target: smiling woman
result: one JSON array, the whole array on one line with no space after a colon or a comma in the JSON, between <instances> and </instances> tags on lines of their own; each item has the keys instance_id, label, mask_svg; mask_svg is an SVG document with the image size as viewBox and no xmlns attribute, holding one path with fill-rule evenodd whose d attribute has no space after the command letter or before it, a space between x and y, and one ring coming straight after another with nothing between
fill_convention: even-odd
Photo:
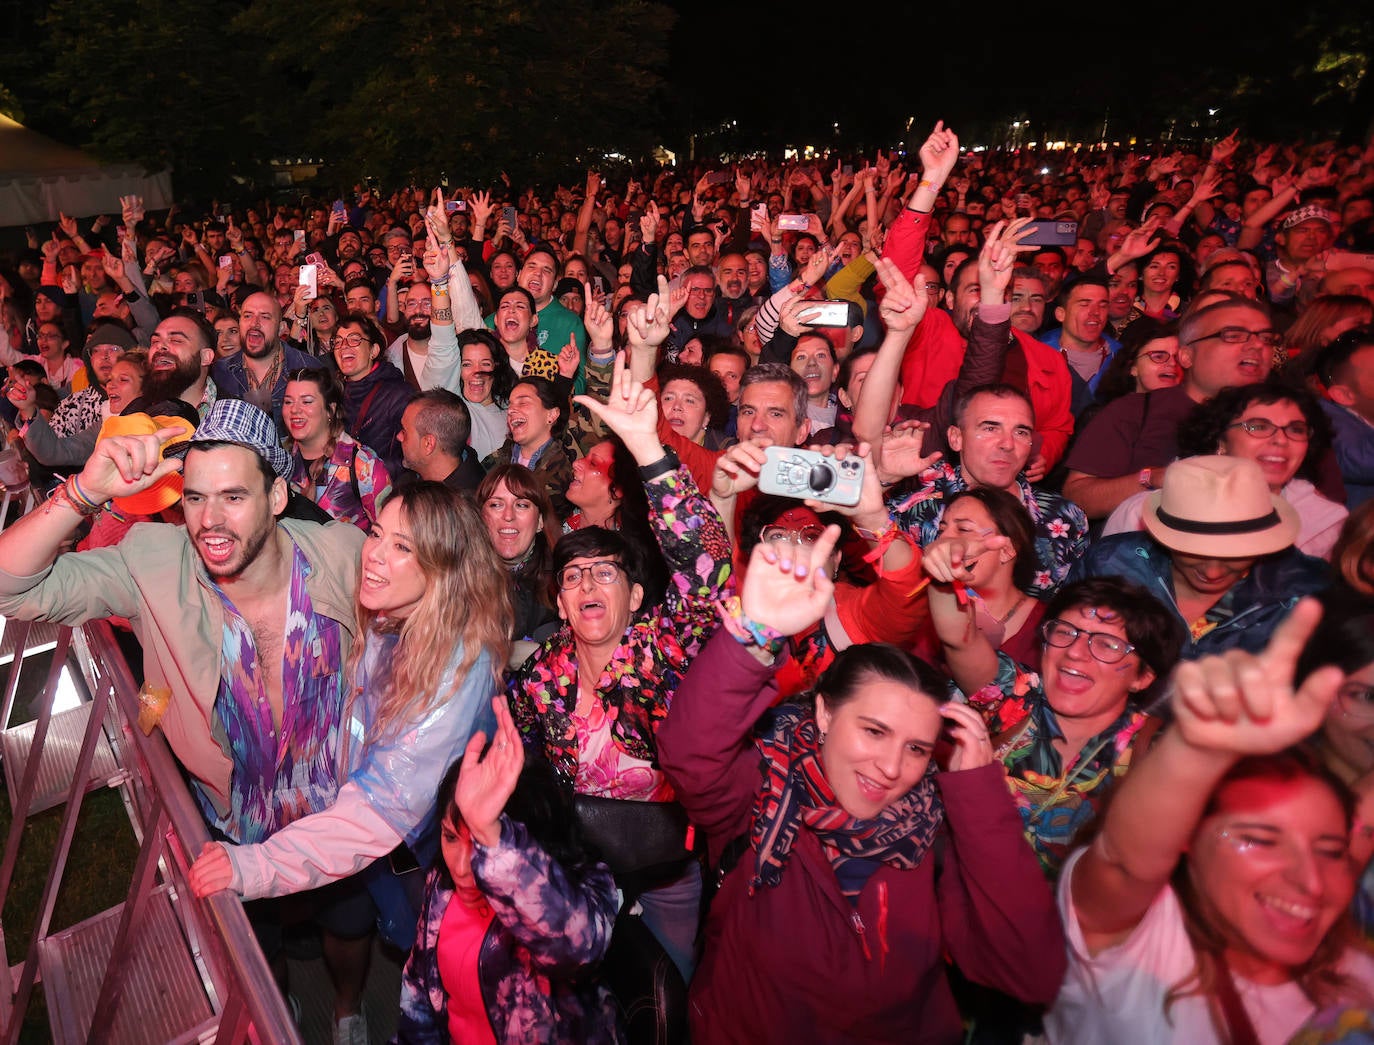
<instances>
[{"instance_id":1,"label":"smiling woman","mask_svg":"<svg viewBox=\"0 0 1374 1045\"><path fill-rule=\"evenodd\" d=\"M968 706L944 702L945 680L901 650L884 644L856 644L838 654L808 699L774 708L776 659L787 637L805 632L825 615L834 593L827 565L841 531L831 525L812 546L760 542L754 549L740 602L693 665L659 734L662 763L693 819L707 834L712 860L726 871L710 910L709 947L692 988L692 1035L700 1041L947 1042L960 1037L960 1023L944 970L950 961L968 978L1034 1003L1053 997L1061 977L1061 949L1048 888L1035 867L983 723ZM933 755L946 726L953 748L946 769L938 772ZM738 862L722 855L737 837L749 842Z\"/></svg>"},{"instance_id":2,"label":"smiling woman","mask_svg":"<svg viewBox=\"0 0 1374 1045\"><path fill-rule=\"evenodd\" d=\"M1337 666L1302 675L1298 659L1322 612L1313 599L1303 601L1259 655L1234 653L1180 666L1174 680L1174 724L1121 787L1093 844L1071 857L1058 890L1070 945L1070 970L1063 991L1046 1020L1047 1037L1054 1043L1125 1041L1212 1043L1287 1042L1322 1004L1368 1004L1374 984L1374 958L1352 946L1348 908L1357 881L1351 846L1353 802L1345 786L1296 745L1320 726L1347 674Z\"/></svg>"}]
</instances>

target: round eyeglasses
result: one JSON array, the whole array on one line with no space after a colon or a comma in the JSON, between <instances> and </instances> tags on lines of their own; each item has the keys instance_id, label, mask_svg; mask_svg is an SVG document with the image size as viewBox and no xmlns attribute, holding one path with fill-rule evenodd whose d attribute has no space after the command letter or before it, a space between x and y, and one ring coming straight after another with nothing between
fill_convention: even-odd
<instances>
[{"instance_id":1,"label":"round eyeglasses","mask_svg":"<svg viewBox=\"0 0 1374 1045\"><path fill-rule=\"evenodd\" d=\"M589 573L594 583L600 586L609 586L616 583L624 569L620 563L608 560L599 560L583 566L571 565L562 569L558 576L558 582L561 589L566 590L578 587L583 583L584 575Z\"/></svg>"},{"instance_id":2,"label":"round eyeglasses","mask_svg":"<svg viewBox=\"0 0 1374 1045\"><path fill-rule=\"evenodd\" d=\"M1061 619L1055 618L1044 622L1041 627L1041 635L1049 645L1058 648L1069 648L1082 636L1086 637L1090 654L1101 663L1108 664L1118 663L1135 650L1134 646L1120 636L1101 632L1090 632L1078 628Z\"/></svg>"}]
</instances>

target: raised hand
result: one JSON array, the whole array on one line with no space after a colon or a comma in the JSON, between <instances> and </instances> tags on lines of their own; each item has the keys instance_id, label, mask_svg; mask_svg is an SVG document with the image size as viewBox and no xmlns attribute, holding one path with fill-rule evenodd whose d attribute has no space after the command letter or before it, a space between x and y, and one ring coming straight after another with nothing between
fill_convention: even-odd
<instances>
[{"instance_id":1,"label":"raised hand","mask_svg":"<svg viewBox=\"0 0 1374 1045\"><path fill-rule=\"evenodd\" d=\"M920 475L937 463L943 455L939 450L929 454L922 453L928 426L927 422L906 421L894 426L885 426L882 441L874 456L878 480L882 482L892 483Z\"/></svg>"},{"instance_id":2,"label":"raised hand","mask_svg":"<svg viewBox=\"0 0 1374 1045\"><path fill-rule=\"evenodd\" d=\"M127 226L132 226L142 221L145 215L143 199L138 195L120 196L122 222Z\"/></svg>"},{"instance_id":3,"label":"raised hand","mask_svg":"<svg viewBox=\"0 0 1374 1045\"><path fill-rule=\"evenodd\" d=\"M765 447L753 441L743 441L732 446L717 459L712 478L712 494L719 498L730 498L757 486L759 474L766 461Z\"/></svg>"},{"instance_id":4,"label":"raised hand","mask_svg":"<svg viewBox=\"0 0 1374 1045\"><path fill-rule=\"evenodd\" d=\"M569 379L574 378L581 363L581 356L576 343L575 334L570 334L568 341L560 351L557 357L557 364L560 375Z\"/></svg>"},{"instance_id":5,"label":"raised hand","mask_svg":"<svg viewBox=\"0 0 1374 1045\"><path fill-rule=\"evenodd\" d=\"M1010 284L1018 253L1032 251L1034 247L1022 244L1022 239L1030 234L1028 227L1033 219L1027 217L1014 219L1010 222L998 222L989 230L978 259L978 271L982 300L990 304L1004 304L1007 288Z\"/></svg>"},{"instance_id":6,"label":"raised hand","mask_svg":"<svg viewBox=\"0 0 1374 1045\"><path fill-rule=\"evenodd\" d=\"M657 203L651 200L647 205L644 212L639 221L642 239L645 244L653 244L656 240L661 223L660 212Z\"/></svg>"},{"instance_id":7,"label":"raised hand","mask_svg":"<svg viewBox=\"0 0 1374 1045\"><path fill-rule=\"evenodd\" d=\"M1238 129L1231 131L1231 134L1215 143L1211 151L1210 163L1215 166L1219 166L1229 161L1235 153L1239 145Z\"/></svg>"},{"instance_id":8,"label":"raised hand","mask_svg":"<svg viewBox=\"0 0 1374 1045\"><path fill-rule=\"evenodd\" d=\"M1132 230L1122 240L1117 249L1117 255L1127 260L1135 260L1145 256L1158 247L1160 240L1154 235L1162 223L1160 217L1156 216L1147 220L1140 226Z\"/></svg>"},{"instance_id":9,"label":"raised hand","mask_svg":"<svg viewBox=\"0 0 1374 1045\"><path fill-rule=\"evenodd\" d=\"M79 475L79 484L87 496L98 503L144 491L166 475L180 471L182 461L177 458L161 458L162 447L174 438L186 434L184 429L170 426L150 435L108 437L99 441Z\"/></svg>"},{"instance_id":10,"label":"raised hand","mask_svg":"<svg viewBox=\"0 0 1374 1045\"><path fill-rule=\"evenodd\" d=\"M671 319L685 301L686 294L682 291L682 302L675 300L676 295L670 295L666 278L660 274L658 278L658 293L651 295L642 309L634 309L626 312L628 343L632 349L657 349L667 338L671 331Z\"/></svg>"},{"instance_id":11,"label":"raised hand","mask_svg":"<svg viewBox=\"0 0 1374 1045\"><path fill-rule=\"evenodd\" d=\"M583 321L589 340L590 347L604 351L613 345L614 323L613 318L600 299L589 286L584 286L584 310Z\"/></svg>"},{"instance_id":12,"label":"raised hand","mask_svg":"<svg viewBox=\"0 0 1374 1045\"><path fill-rule=\"evenodd\" d=\"M495 845L500 839L500 817L518 782L524 763L524 749L519 733L514 724L504 696L496 696L491 702L498 720L493 741L484 758L481 752L487 741L485 734L479 731L472 736L465 749L454 798L464 822L477 843L487 847Z\"/></svg>"},{"instance_id":13,"label":"raised hand","mask_svg":"<svg viewBox=\"0 0 1374 1045\"><path fill-rule=\"evenodd\" d=\"M75 218L59 211L59 225L62 231L67 238L73 240L77 239L79 235L79 230L77 222Z\"/></svg>"},{"instance_id":14,"label":"raised hand","mask_svg":"<svg viewBox=\"0 0 1374 1045\"><path fill-rule=\"evenodd\" d=\"M232 215L226 217L226 239L231 250L238 253L244 249L244 233L241 227L237 224Z\"/></svg>"},{"instance_id":15,"label":"raised hand","mask_svg":"<svg viewBox=\"0 0 1374 1045\"><path fill-rule=\"evenodd\" d=\"M106 250L101 250L100 257L102 267L108 278L112 281L117 281L125 278L124 264L120 257L111 254Z\"/></svg>"},{"instance_id":16,"label":"raised hand","mask_svg":"<svg viewBox=\"0 0 1374 1045\"><path fill-rule=\"evenodd\" d=\"M605 402L593 396L583 395L573 397L576 403L585 407L619 437L641 465L653 463L663 457L663 449L657 434L658 409L656 397L652 391L633 378L624 353L619 353L615 360L608 398Z\"/></svg>"},{"instance_id":17,"label":"raised hand","mask_svg":"<svg viewBox=\"0 0 1374 1045\"><path fill-rule=\"evenodd\" d=\"M888 332L909 332L917 326L926 312L930 297L923 291L918 292L904 276L897 264L890 259L881 257L875 262L879 278L887 290L879 306L880 316Z\"/></svg>"},{"instance_id":18,"label":"raised hand","mask_svg":"<svg viewBox=\"0 0 1374 1045\"><path fill-rule=\"evenodd\" d=\"M946 129L942 121L937 121L932 133L923 144L919 151L924 177L937 191L946 181L959 159L959 144L957 136L950 130Z\"/></svg>"},{"instance_id":19,"label":"raised hand","mask_svg":"<svg viewBox=\"0 0 1374 1045\"><path fill-rule=\"evenodd\" d=\"M826 244L818 247L808 259L801 272L801 278L803 282L811 286L816 286L821 282L829 268L834 256L833 249Z\"/></svg>"},{"instance_id":20,"label":"raised hand","mask_svg":"<svg viewBox=\"0 0 1374 1045\"><path fill-rule=\"evenodd\" d=\"M1300 654L1321 618L1322 606L1314 599L1304 598L1274 632L1266 648L1258 655L1232 650L1224 654L1180 663L1175 670L1173 706L1176 727L1185 741L1193 747L1240 756L1278 752L1302 740L1319 728L1345 676L1340 667L1328 666L1315 671L1295 690L1294 678Z\"/></svg>"},{"instance_id":21,"label":"raised hand","mask_svg":"<svg viewBox=\"0 0 1374 1045\"><path fill-rule=\"evenodd\" d=\"M834 587L833 580L828 574L828 564L841 532L837 525L829 525L814 545L809 546L761 541L753 551L741 594L741 611L754 622L784 635L795 635L803 632L822 619L832 600Z\"/></svg>"}]
</instances>

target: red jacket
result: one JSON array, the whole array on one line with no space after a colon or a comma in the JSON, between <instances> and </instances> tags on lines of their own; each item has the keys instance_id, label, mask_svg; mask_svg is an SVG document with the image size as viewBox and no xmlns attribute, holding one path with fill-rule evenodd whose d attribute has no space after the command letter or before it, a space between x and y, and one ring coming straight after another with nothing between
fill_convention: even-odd
<instances>
[{"instance_id":1,"label":"red jacket","mask_svg":"<svg viewBox=\"0 0 1374 1045\"><path fill-rule=\"evenodd\" d=\"M1066 964L1064 939L1054 900L1026 841L999 763L936 777L947 814L942 838L917 868L906 871L884 865L868 880L855 909L844 896L817 838L803 827L779 886L749 892L754 854L746 852L712 903L702 963L691 985L692 1036L700 1042L951 1043L961 1040L961 1023L946 979L945 962L952 959L967 977L1030 1002L1048 1004L1055 998ZM679 689L669 716L657 734L660 761L694 823L706 831L713 862L729 842L749 831L754 799L760 784L760 756L750 737L751 726L775 696L772 674L723 630L702 650Z\"/></svg>"},{"instance_id":2,"label":"red jacket","mask_svg":"<svg viewBox=\"0 0 1374 1045\"><path fill-rule=\"evenodd\" d=\"M1051 469L1064 454L1073 431L1073 417L1070 410L1072 387L1068 367L1059 351L1018 331L1013 332L1022 360L1010 363L1003 379L1027 392L1034 411L1036 432L1042 436L1041 451ZM967 342L944 310L928 309L909 340L901 369L902 402L926 408L935 404L947 383L956 379ZM923 259L929 216L907 209L891 227L884 245L884 256L895 262L908 280L913 280Z\"/></svg>"}]
</instances>

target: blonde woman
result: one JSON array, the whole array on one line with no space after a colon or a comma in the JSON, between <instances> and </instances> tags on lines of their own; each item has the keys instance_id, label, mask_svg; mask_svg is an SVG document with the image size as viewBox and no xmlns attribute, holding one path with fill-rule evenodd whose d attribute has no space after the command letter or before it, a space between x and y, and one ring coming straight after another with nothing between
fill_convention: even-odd
<instances>
[{"instance_id":1,"label":"blonde woman","mask_svg":"<svg viewBox=\"0 0 1374 1045\"><path fill-rule=\"evenodd\" d=\"M358 631L366 640L355 644L349 674L354 680L339 751L341 786L331 807L298 819L259 844L238 846L209 842L191 870L190 881L198 897L228 887L248 899L298 893L355 875L405 843L424 867L437 852L433 816L434 794L445 769L462 754L471 734L480 730L492 735L496 726L490 702L507 659L513 616L506 572L476 508L456 492L432 482L416 482L386 501L363 546L357 606ZM348 1019L350 1006L336 1001L336 1016Z\"/></svg>"}]
</instances>

